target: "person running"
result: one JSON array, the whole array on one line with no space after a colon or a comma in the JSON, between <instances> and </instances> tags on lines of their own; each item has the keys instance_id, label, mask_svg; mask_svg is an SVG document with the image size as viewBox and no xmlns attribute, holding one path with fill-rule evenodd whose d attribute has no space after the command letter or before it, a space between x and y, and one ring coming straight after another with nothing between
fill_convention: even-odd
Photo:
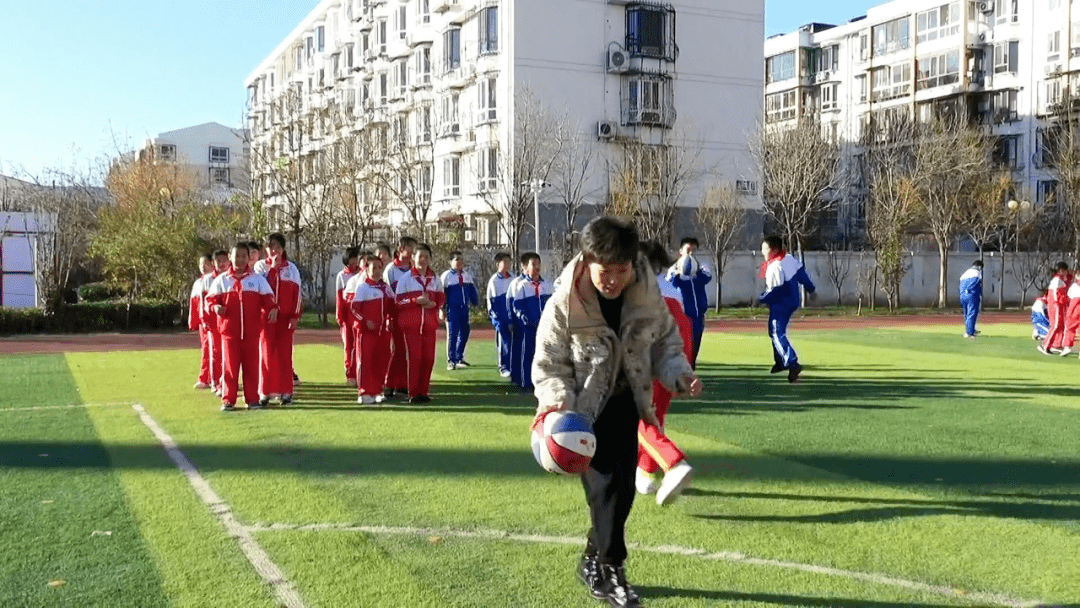
<instances>
[{"instance_id":1,"label":"person running","mask_svg":"<svg viewBox=\"0 0 1080 608\"><path fill-rule=\"evenodd\" d=\"M765 279L766 289L759 297L759 301L769 306L769 325L768 329L774 356L774 364L769 373L778 373L787 370L789 383L796 383L803 368L799 362L797 354L787 338L787 328L791 317L801 305L800 286L805 287L810 294L814 294L816 290L801 262L784 250L782 240L777 236L773 235L765 238L762 244L761 250L765 260L762 265L760 276Z\"/></svg>"},{"instance_id":2,"label":"person running","mask_svg":"<svg viewBox=\"0 0 1080 608\"><path fill-rule=\"evenodd\" d=\"M681 291L684 310L692 323L693 339L691 365L696 368L696 364L704 331L704 321L708 305L708 298L704 287L712 280L712 274L707 264L700 263L694 254L699 245L697 238L685 237L680 242L680 256L669 271L668 280Z\"/></svg>"}]
</instances>

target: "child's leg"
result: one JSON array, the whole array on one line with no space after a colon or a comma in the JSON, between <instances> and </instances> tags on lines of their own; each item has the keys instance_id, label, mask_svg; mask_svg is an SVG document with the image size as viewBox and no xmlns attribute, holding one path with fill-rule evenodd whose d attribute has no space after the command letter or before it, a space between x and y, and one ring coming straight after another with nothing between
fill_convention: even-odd
<instances>
[{"instance_id":1,"label":"child's leg","mask_svg":"<svg viewBox=\"0 0 1080 608\"><path fill-rule=\"evenodd\" d=\"M452 309L448 309L446 318L447 336L446 347L448 363L456 364L460 361L457 349L460 329L458 320Z\"/></svg>"},{"instance_id":2,"label":"child's leg","mask_svg":"<svg viewBox=\"0 0 1080 608\"><path fill-rule=\"evenodd\" d=\"M199 327L200 343L200 372L198 380L201 384L211 385L211 366L212 362L211 357L211 344L209 332L204 327Z\"/></svg>"},{"instance_id":3,"label":"child's leg","mask_svg":"<svg viewBox=\"0 0 1080 608\"><path fill-rule=\"evenodd\" d=\"M597 449L588 469L582 476L592 523L586 551L603 564L622 565L627 555L624 536L625 524L631 509L635 494L634 482L637 447L636 430L639 422L637 408L630 393L626 392L609 399L592 427L597 440Z\"/></svg>"},{"instance_id":4,"label":"child's leg","mask_svg":"<svg viewBox=\"0 0 1080 608\"><path fill-rule=\"evenodd\" d=\"M224 367L224 354L222 338L221 334L213 328L210 333L211 353L211 387L217 389L221 389L223 383Z\"/></svg>"},{"instance_id":5,"label":"child's leg","mask_svg":"<svg viewBox=\"0 0 1080 608\"><path fill-rule=\"evenodd\" d=\"M421 378L422 350L422 337L418 330L409 330L404 332L403 337L404 346L402 350L406 361L407 381L406 386L410 397L415 397L422 393L419 392Z\"/></svg>"},{"instance_id":6,"label":"child's leg","mask_svg":"<svg viewBox=\"0 0 1080 608\"><path fill-rule=\"evenodd\" d=\"M458 363L465 359L465 352L471 331L469 319L469 312L468 308L462 308L459 314L459 344L457 350Z\"/></svg>"},{"instance_id":7,"label":"child's leg","mask_svg":"<svg viewBox=\"0 0 1080 608\"><path fill-rule=\"evenodd\" d=\"M276 324L267 324L259 336L258 342L259 370L258 391L261 397L267 397L271 395L281 395L277 388L278 381L277 376L278 372L276 360L277 355L275 342ZM245 390L251 377L247 374L245 369L244 377L245 383Z\"/></svg>"},{"instance_id":8,"label":"child's leg","mask_svg":"<svg viewBox=\"0 0 1080 608\"><path fill-rule=\"evenodd\" d=\"M365 336L364 347L365 364L368 369L368 378L364 393L374 397L380 395L383 389L383 382L386 375L390 359L392 338L389 333L384 332L380 334L373 334Z\"/></svg>"},{"instance_id":9,"label":"child's leg","mask_svg":"<svg viewBox=\"0 0 1080 608\"><path fill-rule=\"evenodd\" d=\"M417 388L420 395L430 395L430 382L436 356L436 334L433 330L420 335L420 339L421 361L419 367L419 372L420 376Z\"/></svg>"},{"instance_id":10,"label":"child's leg","mask_svg":"<svg viewBox=\"0 0 1080 608\"><path fill-rule=\"evenodd\" d=\"M1064 311L1062 306L1054 305L1049 306L1049 331L1043 343L1044 348L1049 349L1057 349L1061 348L1064 336Z\"/></svg>"},{"instance_id":11,"label":"child's leg","mask_svg":"<svg viewBox=\"0 0 1080 608\"><path fill-rule=\"evenodd\" d=\"M252 337L240 341L241 359L244 393L244 400L246 404L253 404L259 402L260 362L260 356L259 339Z\"/></svg>"},{"instance_id":12,"label":"child's leg","mask_svg":"<svg viewBox=\"0 0 1080 608\"><path fill-rule=\"evenodd\" d=\"M521 359L521 373L522 387L531 390L533 386L531 379L531 367L535 353L536 331L536 327L525 327L523 331Z\"/></svg>"},{"instance_id":13,"label":"child's leg","mask_svg":"<svg viewBox=\"0 0 1080 608\"><path fill-rule=\"evenodd\" d=\"M497 349L500 372L510 372L513 365L511 355L511 350L512 336L509 323L497 322L495 325Z\"/></svg>"},{"instance_id":14,"label":"child's leg","mask_svg":"<svg viewBox=\"0 0 1080 608\"><path fill-rule=\"evenodd\" d=\"M357 359L355 347L356 331L351 322L346 322L340 329L342 339L344 354L344 367L347 380L353 380L357 379Z\"/></svg>"},{"instance_id":15,"label":"child's leg","mask_svg":"<svg viewBox=\"0 0 1080 608\"><path fill-rule=\"evenodd\" d=\"M407 349L404 332L399 328L395 327L392 332L392 355L385 383L389 387L395 389L401 389L408 387L409 373Z\"/></svg>"},{"instance_id":16,"label":"child's leg","mask_svg":"<svg viewBox=\"0 0 1080 608\"><path fill-rule=\"evenodd\" d=\"M785 368L789 368L798 362L797 355L787 338L786 332L789 321L793 311L773 306L770 310L770 334L775 352L779 355L778 362Z\"/></svg>"},{"instance_id":17,"label":"child's leg","mask_svg":"<svg viewBox=\"0 0 1080 608\"><path fill-rule=\"evenodd\" d=\"M289 329L287 323L280 323L276 341L278 354L277 379L277 387L283 395L290 395L294 394L293 365L294 361L293 354L294 330Z\"/></svg>"},{"instance_id":18,"label":"child's leg","mask_svg":"<svg viewBox=\"0 0 1080 608\"><path fill-rule=\"evenodd\" d=\"M524 338L522 328L516 323L511 323L511 330L511 381L518 386L522 386L522 342Z\"/></svg>"},{"instance_id":19,"label":"child's leg","mask_svg":"<svg viewBox=\"0 0 1080 608\"><path fill-rule=\"evenodd\" d=\"M663 426L673 395L659 383L654 381L654 402L658 419L662 426L658 427L643 421L639 421L638 432L639 450L638 467L650 474L655 473L659 468L666 472L680 462L685 459L685 455L664 433Z\"/></svg>"},{"instance_id":20,"label":"child's leg","mask_svg":"<svg viewBox=\"0 0 1080 608\"><path fill-rule=\"evenodd\" d=\"M228 404L236 404L241 364L241 354L240 339L222 335L220 337L222 356L222 375L221 380L222 402Z\"/></svg>"},{"instance_id":21,"label":"child's leg","mask_svg":"<svg viewBox=\"0 0 1080 608\"><path fill-rule=\"evenodd\" d=\"M700 349L701 344L704 331L704 316L696 316L692 318L692 327L693 343L692 358L690 362L692 366L696 368L696 363Z\"/></svg>"}]
</instances>

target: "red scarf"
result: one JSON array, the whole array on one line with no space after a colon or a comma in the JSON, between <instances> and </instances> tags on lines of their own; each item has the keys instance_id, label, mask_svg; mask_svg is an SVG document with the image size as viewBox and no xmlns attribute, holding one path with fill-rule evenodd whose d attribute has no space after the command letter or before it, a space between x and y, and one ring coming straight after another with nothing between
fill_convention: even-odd
<instances>
[{"instance_id":1,"label":"red scarf","mask_svg":"<svg viewBox=\"0 0 1080 608\"><path fill-rule=\"evenodd\" d=\"M417 268L415 266L411 268L412 276L422 285L422 295L426 295L431 281L434 277L434 273L429 266L422 278Z\"/></svg>"},{"instance_id":2,"label":"red scarf","mask_svg":"<svg viewBox=\"0 0 1080 608\"><path fill-rule=\"evenodd\" d=\"M768 266L774 261L781 260L787 255L786 251L782 249L774 253L770 253L766 260L762 263L759 278L765 278Z\"/></svg>"}]
</instances>

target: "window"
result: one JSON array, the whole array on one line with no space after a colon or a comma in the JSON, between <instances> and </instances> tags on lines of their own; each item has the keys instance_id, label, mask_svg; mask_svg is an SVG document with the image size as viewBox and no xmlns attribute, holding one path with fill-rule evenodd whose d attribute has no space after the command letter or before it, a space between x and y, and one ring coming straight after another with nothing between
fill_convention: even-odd
<instances>
[{"instance_id":1,"label":"window","mask_svg":"<svg viewBox=\"0 0 1080 608\"><path fill-rule=\"evenodd\" d=\"M827 84L820 87L820 91L821 111L831 110L838 109L839 105L837 95L838 85L834 83L835 84Z\"/></svg>"},{"instance_id":2,"label":"window","mask_svg":"<svg viewBox=\"0 0 1080 608\"><path fill-rule=\"evenodd\" d=\"M478 187L480 192L493 192L498 190L498 149L494 147L479 149L478 156Z\"/></svg>"},{"instance_id":3,"label":"window","mask_svg":"<svg viewBox=\"0 0 1080 608\"><path fill-rule=\"evenodd\" d=\"M918 63L918 76L917 89L921 90L955 83L959 82L959 50L953 50L942 54L919 59Z\"/></svg>"},{"instance_id":4,"label":"window","mask_svg":"<svg viewBox=\"0 0 1080 608\"><path fill-rule=\"evenodd\" d=\"M988 108L991 113L991 122L995 124L1005 122L1010 122L1018 120L1018 91L1014 90L995 91L990 99L990 107Z\"/></svg>"},{"instance_id":5,"label":"window","mask_svg":"<svg viewBox=\"0 0 1080 608\"><path fill-rule=\"evenodd\" d=\"M429 85L431 81L431 51L429 46L423 46L416 51L415 56L415 62L416 86Z\"/></svg>"},{"instance_id":6,"label":"window","mask_svg":"<svg viewBox=\"0 0 1080 608\"><path fill-rule=\"evenodd\" d=\"M994 2L995 16L996 24L1003 24L1011 22L1016 24L1019 20L1018 15L1018 0L997 0Z\"/></svg>"},{"instance_id":7,"label":"window","mask_svg":"<svg viewBox=\"0 0 1080 608\"><path fill-rule=\"evenodd\" d=\"M1024 165L1020 162L1023 157L1021 150L1021 135L1009 135L996 138L994 145L992 156L993 162L999 166L1008 168L1014 170L1022 169Z\"/></svg>"},{"instance_id":8,"label":"window","mask_svg":"<svg viewBox=\"0 0 1080 608\"><path fill-rule=\"evenodd\" d=\"M325 26L320 26L316 28L317 48L317 52L323 52L325 48Z\"/></svg>"},{"instance_id":9,"label":"window","mask_svg":"<svg viewBox=\"0 0 1080 608\"><path fill-rule=\"evenodd\" d=\"M209 168L209 182L212 184L229 184L229 168Z\"/></svg>"},{"instance_id":10,"label":"window","mask_svg":"<svg viewBox=\"0 0 1080 608\"><path fill-rule=\"evenodd\" d=\"M399 146L405 146L408 142L408 115L403 112L395 115L392 123L393 129L393 143Z\"/></svg>"},{"instance_id":11,"label":"window","mask_svg":"<svg viewBox=\"0 0 1080 608\"><path fill-rule=\"evenodd\" d=\"M478 84L478 105L477 124L481 124L497 120L497 80L495 76L489 76L481 79Z\"/></svg>"},{"instance_id":12,"label":"window","mask_svg":"<svg viewBox=\"0 0 1080 608\"><path fill-rule=\"evenodd\" d=\"M810 71L815 74L826 72L834 71L838 70L839 48L838 44L809 50L810 55L809 59Z\"/></svg>"},{"instance_id":13,"label":"window","mask_svg":"<svg viewBox=\"0 0 1080 608\"><path fill-rule=\"evenodd\" d=\"M387 20L385 18L378 20L377 27L377 32L378 54L381 55L385 55L387 51Z\"/></svg>"},{"instance_id":14,"label":"window","mask_svg":"<svg viewBox=\"0 0 1080 608\"><path fill-rule=\"evenodd\" d=\"M416 142L418 145L432 142L431 123L431 106L421 106L415 113L416 122L415 126L416 130Z\"/></svg>"},{"instance_id":15,"label":"window","mask_svg":"<svg viewBox=\"0 0 1080 608\"><path fill-rule=\"evenodd\" d=\"M395 19L397 36L399 40L406 40L407 16L407 5L400 5L395 12Z\"/></svg>"},{"instance_id":16,"label":"window","mask_svg":"<svg viewBox=\"0 0 1080 608\"><path fill-rule=\"evenodd\" d=\"M779 93L766 95L766 122L768 123L792 119L796 117L796 94L795 90L790 90Z\"/></svg>"},{"instance_id":17,"label":"window","mask_svg":"<svg viewBox=\"0 0 1080 608\"><path fill-rule=\"evenodd\" d=\"M1048 34L1047 57L1047 61L1055 61L1059 59L1060 55L1060 39L1061 33L1060 30Z\"/></svg>"},{"instance_id":18,"label":"window","mask_svg":"<svg viewBox=\"0 0 1080 608\"><path fill-rule=\"evenodd\" d=\"M1058 180L1041 180L1037 182L1037 194L1036 201L1038 205L1053 204L1055 201L1056 195L1058 188Z\"/></svg>"},{"instance_id":19,"label":"window","mask_svg":"<svg viewBox=\"0 0 1080 608\"><path fill-rule=\"evenodd\" d=\"M431 163L422 163L417 172L417 183L420 189L419 197L425 200L430 200L432 190L433 174Z\"/></svg>"},{"instance_id":20,"label":"window","mask_svg":"<svg viewBox=\"0 0 1080 608\"><path fill-rule=\"evenodd\" d=\"M892 66L883 66L872 71L873 84L872 101L880 101L902 97L910 94L911 70L911 62L906 62Z\"/></svg>"},{"instance_id":21,"label":"window","mask_svg":"<svg viewBox=\"0 0 1080 608\"><path fill-rule=\"evenodd\" d=\"M423 24L430 24L430 0L418 0L417 6L418 14L418 23Z\"/></svg>"},{"instance_id":22,"label":"window","mask_svg":"<svg viewBox=\"0 0 1080 608\"><path fill-rule=\"evenodd\" d=\"M444 160L443 168L444 194L444 198L456 198L460 196L460 157L453 156Z\"/></svg>"},{"instance_id":23,"label":"window","mask_svg":"<svg viewBox=\"0 0 1080 608\"><path fill-rule=\"evenodd\" d=\"M872 36L874 44L874 56L880 56L910 48L910 18L906 16L873 26L872 31Z\"/></svg>"},{"instance_id":24,"label":"window","mask_svg":"<svg viewBox=\"0 0 1080 608\"><path fill-rule=\"evenodd\" d=\"M859 75L855 77L856 87L859 91L859 102L864 103L868 100L868 95L867 80L865 75Z\"/></svg>"},{"instance_id":25,"label":"window","mask_svg":"<svg viewBox=\"0 0 1080 608\"><path fill-rule=\"evenodd\" d=\"M447 72L460 68L460 28L453 28L446 31L443 36L444 58L444 71Z\"/></svg>"},{"instance_id":26,"label":"window","mask_svg":"<svg viewBox=\"0 0 1080 608\"><path fill-rule=\"evenodd\" d=\"M655 4L629 4L626 9L627 31L625 48L633 56L641 56L661 58L671 61L675 61L678 50L675 41L675 12L671 8Z\"/></svg>"},{"instance_id":27,"label":"window","mask_svg":"<svg viewBox=\"0 0 1080 608\"><path fill-rule=\"evenodd\" d=\"M1019 57L1018 59L1018 41L1002 41L994 44L994 73L1000 73L1009 72L1016 73L1018 70Z\"/></svg>"},{"instance_id":28,"label":"window","mask_svg":"<svg viewBox=\"0 0 1080 608\"><path fill-rule=\"evenodd\" d=\"M209 146L209 162L214 163L229 163L229 148L227 147Z\"/></svg>"},{"instance_id":29,"label":"window","mask_svg":"<svg viewBox=\"0 0 1080 608\"><path fill-rule=\"evenodd\" d=\"M404 98L408 85L408 68L406 59L401 59L396 62L393 67L395 78L394 98L399 99Z\"/></svg>"},{"instance_id":30,"label":"window","mask_svg":"<svg viewBox=\"0 0 1080 608\"><path fill-rule=\"evenodd\" d=\"M159 160L166 161L176 161L176 149L175 145L169 144L163 144L159 146L158 155Z\"/></svg>"},{"instance_id":31,"label":"window","mask_svg":"<svg viewBox=\"0 0 1080 608\"><path fill-rule=\"evenodd\" d=\"M306 58L310 64L310 62L314 54L314 39L311 37L306 37Z\"/></svg>"},{"instance_id":32,"label":"window","mask_svg":"<svg viewBox=\"0 0 1080 608\"><path fill-rule=\"evenodd\" d=\"M662 78L646 78L630 78L627 85L624 124L630 125L637 124L670 127L674 120L674 115L670 80Z\"/></svg>"},{"instance_id":33,"label":"window","mask_svg":"<svg viewBox=\"0 0 1080 608\"><path fill-rule=\"evenodd\" d=\"M767 58L766 61L766 84L784 81L795 77L795 51L789 51Z\"/></svg>"},{"instance_id":34,"label":"window","mask_svg":"<svg viewBox=\"0 0 1080 608\"><path fill-rule=\"evenodd\" d=\"M859 39L860 55L860 61L867 61L870 57L869 30L860 31Z\"/></svg>"},{"instance_id":35,"label":"window","mask_svg":"<svg viewBox=\"0 0 1080 608\"><path fill-rule=\"evenodd\" d=\"M381 107L387 105L388 93L388 75L385 71L379 73L379 94L378 103Z\"/></svg>"},{"instance_id":36,"label":"window","mask_svg":"<svg viewBox=\"0 0 1080 608\"><path fill-rule=\"evenodd\" d=\"M441 133L445 135L455 135L460 132L459 111L459 93L452 93L442 97L441 129Z\"/></svg>"},{"instance_id":37,"label":"window","mask_svg":"<svg viewBox=\"0 0 1080 608\"><path fill-rule=\"evenodd\" d=\"M959 2L951 2L926 11L919 12L916 17L917 27L917 43L923 43L958 34L960 30L960 9Z\"/></svg>"},{"instance_id":38,"label":"window","mask_svg":"<svg viewBox=\"0 0 1080 608\"><path fill-rule=\"evenodd\" d=\"M498 7L487 7L481 11L478 19L479 33L479 52L481 55L494 53L498 51Z\"/></svg>"}]
</instances>

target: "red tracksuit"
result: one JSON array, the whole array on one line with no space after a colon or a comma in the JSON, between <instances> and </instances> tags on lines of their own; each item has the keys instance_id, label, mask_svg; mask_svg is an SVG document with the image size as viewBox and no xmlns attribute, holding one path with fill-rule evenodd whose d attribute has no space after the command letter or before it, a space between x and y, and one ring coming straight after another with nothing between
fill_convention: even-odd
<instances>
[{"instance_id":1,"label":"red tracksuit","mask_svg":"<svg viewBox=\"0 0 1080 608\"><path fill-rule=\"evenodd\" d=\"M408 386L408 369L404 334L395 321L391 327L391 331L393 352L385 383L387 387L394 389L401 389ZM397 260L384 270L384 280L395 294L400 277L410 274L413 268L408 265L401 265Z\"/></svg>"},{"instance_id":2,"label":"red tracksuit","mask_svg":"<svg viewBox=\"0 0 1080 608\"><path fill-rule=\"evenodd\" d=\"M433 369L435 358L436 332L439 326L438 312L445 303L445 295L440 280L429 267L423 276L414 267L409 273L399 278L395 291L398 308L397 325L403 336L406 356L408 379L408 389L410 397L429 394L431 373ZM423 308L415 301L422 295L427 297L435 304L429 308Z\"/></svg>"},{"instance_id":3,"label":"red tracksuit","mask_svg":"<svg viewBox=\"0 0 1080 608\"><path fill-rule=\"evenodd\" d=\"M211 341L209 331L210 318L203 312L206 292L213 277L213 273L207 273L194 282L191 291L189 305L189 331L199 330L201 353L198 382L209 386L217 382L211 382Z\"/></svg>"},{"instance_id":4,"label":"red tracksuit","mask_svg":"<svg viewBox=\"0 0 1080 608\"><path fill-rule=\"evenodd\" d=\"M359 275L346 267L336 276L335 316L339 326L344 352L344 364L346 379L355 381L357 378L355 340L356 330L353 317L349 309L352 295L347 288L352 278Z\"/></svg>"},{"instance_id":5,"label":"red tracksuit","mask_svg":"<svg viewBox=\"0 0 1080 608\"><path fill-rule=\"evenodd\" d=\"M660 427L640 421L638 432L639 446L638 467L649 474L654 474L660 467L665 473L685 458L685 454L665 435L664 428L665 419L673 396L661 383L654 381L653 401ZM670 311L675 320L684 343L684 348L688 362L692 356L692 324L688 316L684 313L680 291L662 277L659 280L663 295Z\"/></svg>"},{"instance_id":6,"label":"red tracksuit","mask_svg":"<svg viewBox=\"0 0 1080 608\"><path fill-rule=\"evenodd\" d=\"M1049 321L1049 331L1043 343L1045 349L1059 349L1063 347L1065 328L1065 319L1069 301L1067 292L1069 285L1072 281L1072 276L1068 274L1055 274L1052 278L1046 293L1047 307L1047 314Z\"/></svg>"},{"instance_id":7,"label":"red tracksuit","mask_svg":"<svg viewBox=\"0 0 1080 608\"><path fill-rule=\"evenodd\" d=\"M222 403L235 405L241 371L244 378L244 393L245 403L250 405L259 402L259 342L266 314L274 307L274 295L264 276L247 271L240 273L231 270L215 279L207 295L208 307L225 306L224 315L218 315L218 329L221 336L223 356L223 372Z\"/></svg>"},{"instance_id":8,"label":"red tracksuit","mask_svg":"<svg viewBox=\"0 0 1080 608\"><path fill-rule=\"evenodd\" d=\"M273 395L293 395L293 336L302 311L301 278L296 266L282 256L278 259L268 258L265 277L273 293L275 306L278 311L277 319L272 323L267 320L260 341L260 381L259 392L263 398Z\"/></svg>"},{"instance_id":9,"label":"red tracksuit","mask_svg":"<svg viewBox=\"0 0 1080 608\"><path fill-rule=\"evenodd\" d=\"M210 368L211 388L216 392L220 392L222 387L224 370L223 365L223 350L221 336L218 325L218 317L210 305L207 296L210 288L214 282L221 274L216 271L206 276L206 283L203 301L202 316L203 321L207 328L210 347Z\"/></svg>"},{"instance_id":10,"label":"red tracksuit","mask_svg":"<svg viewBox=\"0 0 1080 608\"><path fill-rule=\"evenodd\" d=\"M355 341L357 356L356 366L359 396L377 396L382 394L384 381L390 360L391 348L391 336L390 327L396 304L394 294L384 281L366 278L357 285L349 307L355 330ZM375 329L371 329L368 325L369 320L376 325Z\"/></svg>"},{"instance_id":11,"label":"red tracksuit","mask_svg":"<svg viewBox=\"0 0 1080 608\"><path fill-rule=\"evenodd\" d=\"M1080 327L1080 282L1073 281L1070 285L1067 291L1068 302L1065 315L1062 345L1066 348L1071 348L1074 344L1078 330Z\"/></svg>"}]
</instances>

